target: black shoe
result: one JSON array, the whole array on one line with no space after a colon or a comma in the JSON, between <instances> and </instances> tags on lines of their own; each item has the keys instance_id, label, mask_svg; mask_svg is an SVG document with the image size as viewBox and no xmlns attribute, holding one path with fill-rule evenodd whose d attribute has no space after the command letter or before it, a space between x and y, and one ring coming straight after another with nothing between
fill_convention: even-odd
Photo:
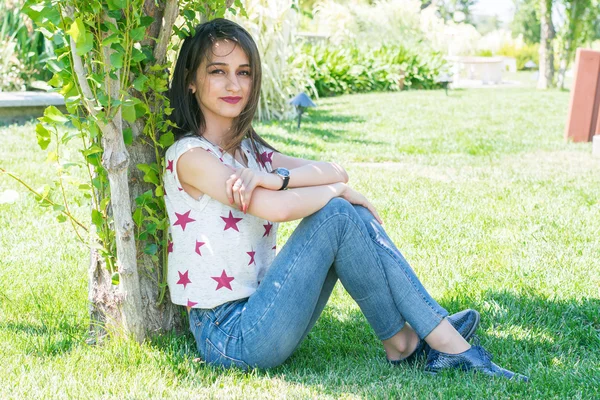
<instances>
[{"instance_id":1,"label":"black shoe","mask_svg":"<svg viewBox=\"0 0 600 400\"><path fill-rule=\"evenodd\" d=\"M480 314L476 311L471 309L467 309L454 314L448 317L447 318L450 323L461 335L465 340L469 340L475 332L480 322ZM418 345L411 355L401 360L388 360L389 363L393 365L401 365L407 363L411 364L416 362L419 358L427 356L430 350L429 345L422 339L420 339Z\"/></svg>"},{"instance_id":2,"label":"black shoe","mask_svg":"<svg viewBox=\"0 0 600 400\"><path fill-rule=\"evenodd\" d=\"M471 370L480 372L492 377L501 377L528 382L528 378L523 375L515 373L500 367L492 362L492 356L482 347L477 345L464 352L457 354L453 354L443 353L433 349L429 352L425 369L426 372L434 375L445 369L458 369L467 371Z\"/></svg>"}]
</instances>

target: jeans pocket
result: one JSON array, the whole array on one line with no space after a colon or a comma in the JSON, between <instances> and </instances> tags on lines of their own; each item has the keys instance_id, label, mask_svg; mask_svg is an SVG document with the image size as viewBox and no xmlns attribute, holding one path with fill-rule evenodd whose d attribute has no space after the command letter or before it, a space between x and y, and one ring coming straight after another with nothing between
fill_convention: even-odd
<instances>
[{"instance_id":1,"label":"jeans pocket","mask_svg":"<svg viewBox=\"0 0 600 400\"><path fill-rule=\"evenodd\" d=\"M205 340L206 346L206 350L204 356L205 362L211 365L217 366L221 366L225 368L237 367L243 370L247 370L250 368L248 364L241 360L231 357L227 355L221 351L207 338Z\"/></svg>"}]
</instances>

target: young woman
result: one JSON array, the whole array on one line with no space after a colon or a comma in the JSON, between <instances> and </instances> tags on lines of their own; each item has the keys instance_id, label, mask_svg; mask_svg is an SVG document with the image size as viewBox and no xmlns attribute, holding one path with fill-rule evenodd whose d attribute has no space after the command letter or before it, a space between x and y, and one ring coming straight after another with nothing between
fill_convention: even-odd
<instances>
[{"instance_id":1,"label":"young woman","mask_svg":"<svg viewBox=\"0 0 600 400\"><path fill-rule=\"evenodd\" d=\"M526 380L527 378L496 366L483 348L467 343L479 324L479 313L470 309L451 316L431 298L384 230L376 210L364 196L347 185L348 175L339 164L305 160L284 155L265 142L254 130L251 123L257 107L261 83L261 64L257 47L247 31L231 21L217 19L200 25L182 45L169 90L176 141L166 152L165 197L170 224L168 283L172 302L188 308L190 325L200 354L208 364L247 369L274 367L284 362L304 339L319 317L338 279L356 302L383 344L389 363L397 365L427 356L425 370L433 374L448 368L473 369L489 375ZM303 219L280 252L276 253L276 234L279 222L295 220Z\"/></svg>"}]
</instances>

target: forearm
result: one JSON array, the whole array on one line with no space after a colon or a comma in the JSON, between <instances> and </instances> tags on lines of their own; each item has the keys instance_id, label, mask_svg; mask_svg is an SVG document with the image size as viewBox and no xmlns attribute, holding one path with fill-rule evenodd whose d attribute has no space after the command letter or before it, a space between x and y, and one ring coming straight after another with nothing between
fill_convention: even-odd
<instances>
[{"instance_id":1,"label":"forearm","mask_svg":"<svg viewBox=\"0 0 600 400\"><path fill-rule=\"evenodd\" d=\"M324 162L316 162L291 169L290 170L290 178L287 188L298 188L315 186L332 184L340 182L345 183L349 182L347 173L343 167L336 163ZM264 178L260 185L266 189L277 190L281 187L284 179L275 174L270 174Z\"/></svg>"},{"instance_id":2,"label":"forearm","mask_svg":"<svg viewBox=\"0 0 600 400\"><path fill-rule=\"evenodd\" d=\"M282 192L283 216L282 221L290 221L300 219L312 214L322 208L333 198L342 196L346 187L346 183L338 182L333 184L294 188Z\"/></svg>"},{"instance_id":3,"label":"forearm","mask_svg":"<svg viewBox=\"0 0 600 400\"><path fill-rule=\"evenodd\" d=\"M290 179L288 187L293 188L299 188L312 186L325 185L341 182L344 183L348 183L348 177L347 173L343 167L336 163L328 162L316 162L296 168L290 170Z\"/></svg>"}]
</instances>

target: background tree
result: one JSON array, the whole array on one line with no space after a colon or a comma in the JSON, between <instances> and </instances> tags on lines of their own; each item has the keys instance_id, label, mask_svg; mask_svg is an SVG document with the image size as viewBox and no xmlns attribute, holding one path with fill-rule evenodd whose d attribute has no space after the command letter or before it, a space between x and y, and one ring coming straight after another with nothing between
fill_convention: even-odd
<instances>
[{"instance_id":1,"label":"background tree","mask_svg":"<svg viewBox=\"0 0 600 400\"><path fill-rule=\"evenodd\" d=\"M472 7L476 4L478 0L434 0L433 2L437 8L438 12L438 15L447 21L453 20L457 17L457 13L461 13L464 15L464 19L461 22L473 24Z\"/></svg>"},{"instance_id":2,"label":"background tree","mask_svg":"<svg viewBox=\"0 0 600 400\"><path fill-rule=\"evenodd\" d=\"M514 0L515 6L516 8L514 18L511 24L511 28L513 36L523 35L524 41L528 44L540 43L541 34L540 11L539 0Z\"/></svg>"},{"instance_id":3,"label":"background tree","mask_svg":"<svg viewBox=\"0 0 600 400\"><path fill-rule=\"evenodd\" d=\"M540 0L540 19L541 25L540 44L540 48L539 52L540 56L539 74L537 87L541 89L545 89L553 86L554 74L554 61L553 44L552 42L555 36L555 32L552 19L553 1L551 0Z\"/></svg>"},{"instance_id":4,"label":"background tree","mask_svg":"<svg viewBox=\"0 0 600 400\"><path fill-rule=\"evenodd\" d=\"M562 89L565 82L565 74L570 64L574 59L576 49L594 38L596 34L596 26L597 20L600 13L598 9L600 5L597 0L560 0L564 8L563 22L556 35L559 62L559 66L557 74L557 86Z\"/></svg>"},{"instance_id":5,"label":"background tree","mask_svg":"<svg viewBox=\"0 0 600 400\"><path fill-rule=\"evenodd\" d=\"M164 149L174 142L168 118L170 110L165 94L169 80L167 51L176 52L180 39L194 33L194 26L200 21L222 16L232 4L233 0L188 1L184 0L28 0L22 9L35 23L39 31L54 44L56 57L47 64L53 76L49 83L65 96L67 115L50 106L35 129L41 149L45 150L52 144L56 149L50 153L60 166L59 180L40 192L33 191L40 204L53 207L60 222L70 221L79 238L90 245L91 257L89 268L90 331L94 339L107 331L123 332L142 342L148 334L182 327L182 308L171 304L166 289L166 265L170 242L168 235L169 224L164 205L162 179ZM89 183L79 183L79 188L92 205L90 227L76 220L69 211L68 199L64 198L67 171L71 166L87 169ZM73 139L82 141L82 162L62 163L60 148ZM69 121L78 133L63 132L61 126ZM60 206L54 197L62 192L64 204ZM244 12L237 0L236 7Z\"/></svg>"}]
</instances>

